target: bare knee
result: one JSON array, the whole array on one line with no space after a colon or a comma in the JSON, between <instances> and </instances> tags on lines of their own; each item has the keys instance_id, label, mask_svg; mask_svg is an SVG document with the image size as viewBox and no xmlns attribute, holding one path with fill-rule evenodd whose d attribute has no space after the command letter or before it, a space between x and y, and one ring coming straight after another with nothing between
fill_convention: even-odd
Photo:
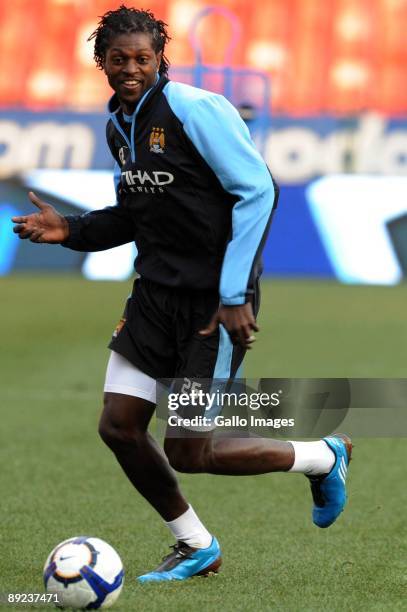
<instances>
[{"instance_id":1,"label":"bare knee","mask_svg":"<svg viewBox=\"0 0 407 612\"><path fill-rule=\"evenodd\" d=\"M146 433L139 430L130 430L122 424L111 420L102 415L99 422L98 431L99 435L106 445L113 451L130 446L136 446L142 436Z\"/></svg>"},{"instance_id":2,"label":"bare knee","mask_svg":"<svg viewBox=\"0 0 407 612\"><path fill-rule=\"evenodd\" d=\"M126 396L120 394L106 393L104 399L104 408L99 421L98 431L101 438L109 448L114 451L118 451L125 448L138 446L146 436L148 422L151 416L146 414L145 406L146 402L137 398Z\"/></svg>"},{"instance_id":3,"label":"bare knee","mask_svg":"<svg viewBox=\"0 0 407 612\"><path fill-rule=\"evenodd\" d=\"M184 440L176 438L172 439L167 438L164 443L164 450L170 464L176 471L186 473L200 473L210 471L210 444L205 442L203 445L201 439Z\"/></svg>"}]
</instances>

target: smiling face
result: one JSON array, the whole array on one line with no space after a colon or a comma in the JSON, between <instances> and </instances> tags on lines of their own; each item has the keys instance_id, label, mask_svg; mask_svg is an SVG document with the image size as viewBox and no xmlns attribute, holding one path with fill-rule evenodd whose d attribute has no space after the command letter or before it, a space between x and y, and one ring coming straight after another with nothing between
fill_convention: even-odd
<instances>
[{"instance_id":1,"label":"smiling face","mask_svg":"<svg viewBox=\"0 0 407 612\"><path fill-rule=\"evenodd\" d=\"M162 53L156 53L152 46L151 34L138 32L118 35L111 40L106 52L103 68L110 85L117 95L124 112L130 115L134 110L137 103L146 91L155 84L156 76L161 61Z\"/></svg>"}]
</instances>

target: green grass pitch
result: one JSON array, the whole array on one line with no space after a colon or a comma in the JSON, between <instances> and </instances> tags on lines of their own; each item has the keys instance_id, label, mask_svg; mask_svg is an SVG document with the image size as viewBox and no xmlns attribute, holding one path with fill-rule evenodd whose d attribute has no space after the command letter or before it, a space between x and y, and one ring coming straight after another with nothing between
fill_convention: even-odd
<instances>
[{"instance_id":1,"label":"green grass pitch","mask_svg":"<svg viewBox=\"0 0 407 612\"><path fill-rule=\"evenodd\" d=\"M120 552L127 572L125 586L115 609L127 611L230 611L407 610L406 522L407 492L405 476L406 444L404 439L357 440L349 480L350 503L339 521L328 530L318 530L310 521L311 500L307 483L301 475L274 474L255 477L180 476L185 493L210 530L216 534L223 548L224 564L219 576L161 585L137 585L134 576L155 566L172 541L160 518L132 489L96 433L109 336L119 317L131 283L89 283L77 277L8 277L0 281L1 359L1 519L0 592L42 592L42 566L51 548L65 538L80 534L95 535L107 540ZM303 377L407 377L406 288L345 287L321 281L263 281L263 300L258 341L246 360L247 376Z\"/></svg>"}]
</instances>

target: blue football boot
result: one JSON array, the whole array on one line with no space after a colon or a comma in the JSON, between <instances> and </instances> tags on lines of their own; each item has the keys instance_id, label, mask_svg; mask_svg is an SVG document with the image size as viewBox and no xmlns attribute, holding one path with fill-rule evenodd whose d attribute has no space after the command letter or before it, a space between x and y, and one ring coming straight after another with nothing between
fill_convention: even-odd
<instances>
[{"instance_id":1,"label":"blue football boot","mask_svg":"<svg viewBox=\"0 0 407 612\"><path fill-rule=\"evenodd\" d=\"M335 455L336 459L334 465L331 470L327 475L315 477L309 477L314 504L312 515L314 524L321 528L325 528L334 523L344 508L347 500L346 487L345 483L347 475L348 466L351 458L352 448L352 444L350 438L343 434L334 434L323 439Z\"/></svg>"},{"instance_id":2,"label":"blue football boot","mask_svg":"<svg viewBox=\"0 0 407 612\"><path fill-rule=\"evenodd\" d=\"M174 551L164 558L162 563L153 571L138 577L138 581L142 583L175 580L184 580L193 576L206 576L217 573L222 561L220 548L217 539L213 537L211 545L204 549L192 548L183 542L179 541L171 547Z\"/></svg>"}]
</instances>

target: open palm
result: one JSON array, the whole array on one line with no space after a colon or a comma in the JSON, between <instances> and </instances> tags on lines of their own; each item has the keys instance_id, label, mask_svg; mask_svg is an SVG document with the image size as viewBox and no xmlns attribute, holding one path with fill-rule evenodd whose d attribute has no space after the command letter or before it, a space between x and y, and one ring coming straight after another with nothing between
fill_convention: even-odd
<instances>
[{"instance_id":1,"label":"open palm","mask_svg":"<svg viewBox=\"0 0 407 612\"><path fill-rule=\"evenodd\" d=\"M11 218L15 224L13 231L18 234L20 239L30 239L30 241L38 243L60 243L66 240L69 235L69 227L65 218L57 212L55 208L49 204L45 203L32 192L29 192L28 196L31 201L39 210L39 212L24 216L16 216Z\"/></svg>"}]
</instances>

